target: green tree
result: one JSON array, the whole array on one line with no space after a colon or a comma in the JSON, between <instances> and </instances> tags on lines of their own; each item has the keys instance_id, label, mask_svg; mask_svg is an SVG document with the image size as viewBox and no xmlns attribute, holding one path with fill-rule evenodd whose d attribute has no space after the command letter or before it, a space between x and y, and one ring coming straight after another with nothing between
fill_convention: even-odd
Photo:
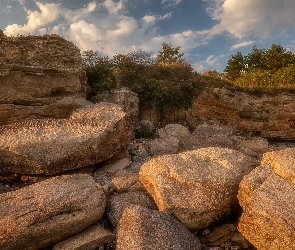
<instances>
[{"instance_id":1,"label":"green tree","mask_svg":"<svg viewBox=\"0 0 295 250\"><path fill-rule=\"evenodd\" d=\"M112 61L109 57L105 56L99 56L99 53L96 51L89 50L83 52L82 55L83 60L86 65L86 72L88 85L92 88L93 92L97 93L102 91L111 89L115 87L116 85L115 76L112 69L113 65Z\"/></svg>"},{"instance_id":2,"label":"green tree","mask_svg":"<svg viewBox=\"0 0 295 250\"><path fill-rule=\"evenodd\" d=\"M175 48L173 48L171 44L168 44L164 42L163 44L162 42L162 48L157 56L156 63L164 65L181 65L185 63L185 60L182 58L184 54L180 52L181 47L179 46Z\"/></svg>"},{"instance_id":3,"label":"green tree","mask_svg":"<svg viewBox=\"0 0 295 250\"><path fill-rule=\"evenodd\" d=\"M243 56L241 52L237 52L237 54L230 56L232 57L228 60L227 65L224 71L226 74L226 76L229 80L234 81L238 78L239 78L241 74L245 68L245 61Z\"/></svg>"}]
</instances>

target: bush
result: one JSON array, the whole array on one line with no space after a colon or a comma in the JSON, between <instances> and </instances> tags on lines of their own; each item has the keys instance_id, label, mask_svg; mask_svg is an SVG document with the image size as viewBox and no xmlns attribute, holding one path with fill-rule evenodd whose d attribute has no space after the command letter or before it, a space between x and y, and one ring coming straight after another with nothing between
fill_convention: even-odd
<instances>
[{"instance_id":1,"label":"bush","mask_svg":"<svg viewBox=\"0 0 295 250\"><path fill-rule=\"evenodd\" d=\"M152 101L157 108L161 109L164 105L168 105L172 107L187 107L191 105L193 99L198 93L200 89L200 77L193 69L191 65L182 58L183 54L179 54L180 47L174 48L170 44L163 43L163 47L156 59L149 54L143 51L131 52L126 55L120 54L116 54L111 61L108 57L100 57L97 52L89 51L85 51L83 55L84 61L87 67L87 71L88 83L92 88L95 93L101 92L107 90L117 87L127 87L138 94L141 103L148 101Z\"/></svg>"}]
</instances>

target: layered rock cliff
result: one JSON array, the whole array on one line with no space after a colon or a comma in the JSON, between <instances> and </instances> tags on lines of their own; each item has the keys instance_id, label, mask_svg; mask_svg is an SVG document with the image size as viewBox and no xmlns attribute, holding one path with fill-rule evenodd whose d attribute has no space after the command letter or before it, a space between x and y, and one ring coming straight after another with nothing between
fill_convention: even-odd
<instances>
[{"instance_id":1,"label":"layered rock cliff","mask_svg":"<svg viewBox=\"0 0 295 250\"><path fill-rule=\"evenodd\" d=\"M71 112L77 108L85 105L80 98L86 96L86 77L79 49L73 44L56 35L45 35L43 36L26 36L12 37L0 36L0 124L6 123L27 118L52 117L61 118L69 116Z\"/></svg>"}]
</instances>

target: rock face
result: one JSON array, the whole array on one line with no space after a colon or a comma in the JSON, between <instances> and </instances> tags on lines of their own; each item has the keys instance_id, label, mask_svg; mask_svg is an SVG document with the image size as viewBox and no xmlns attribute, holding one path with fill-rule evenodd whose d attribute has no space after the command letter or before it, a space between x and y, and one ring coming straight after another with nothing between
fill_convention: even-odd
<instances>
[{"instance_id":1,"label":"rock face","mask_svg":"<svg viewBox=\"0 0 295 250\"><path fill-rule=\"evenodd\" d=\"M170 215L165 213L138 206L130 206L125 209L118 226L117 241L117 250L152 250L156 249L167 250L181 250L185 249L190 250L201 250L202 247L198 239L178 221Z\"/></svg>"},{"instance_id":2,"label":"rock face","mask_svg":"<svg viewBox=\"0 0 295 250\"><path fill-rule=\"evenodd\" d=\"M293 139L295 136L295 95L288 93L281 93L274 95L266 95L266 94L259 96L239 91L231 91L226 89L216 88L212 89L210 88L201 93L194 101L190 112L192 117L196 117L202 121L215 120L222 122L228 122L236 125L238 130L253 133L256 135L266 138L273 139Z\"/></svg>"},{"instance_id":3,"label":"rock face","mask_svg":"<svg viewBox=\"0 0 295 250\"><path fill-rule=\"evenodd\" d=\"M12 37L0 36L0 124L9 123L14 121L32 118L48 117L63 118L68 117L72 111L82 106L77 98L86 96L86 75L79 49L73 44L56 35L45 35L43 36L28 36Z\"/></svg>"},{"instance_id":4,"label":"rock face","mask_svg":"<svg viewBox=\"0 0 295 250\"><path fill-rule=\"evenodd\" d=\"M259 250L291 249L295 249L295 244L294 240L295 236L295 147L283 150L265 153L260 166L253 170L251 173L244 177L241 183L238 196L240 204L243 208L243 213L238 226L239 231Z\"/></svg>"},{"instance_id":5,"label":"rock face","mask_svg":"<svg viewBox=\"0 0 295 250\"><path fill-rule=\"evenodd\" d=\"M79 109L72 114L69 119L47 119L31 120L15 123L0 127L0 172L4 173L37 174L44 174L48 175L57 173L86 166L106 160L110 158L128 145L131 139L131 131L126 117L126 113L118 105L106 103L101 103L93 106L89 106Z\"/></svg>"},{"instance_id":6,"label":"rock face","mask_svg":"<svg viewBox=\"0 0 295 250\"><path fill-rule=\"evenodd\" d=\"M237 204L237 199L236 197L240 180L254 168L257 164L256 160L237 151L225 148L215 148L205 148L173 155L167 155L154 158L142 166L139 174L139 178L145 188L154 199L160 211L167 211L175 216L187 227L191 229L201 229L207 226L212 222L220 218L231 211L231 208Z\"/></svg>"},{"instance_id":7,"label":"rock face","mask_svg":"<svg viewBox=\"0 0 295 250\"><path fill-rule=\"evenodd\" d=\"M139 100L138 95L127 88L122 88L118 89L115 89L108 92L106 92L98 94L90 99L90 101L94 103L105 102L114 103L119 105L122 106L124 111L126 112L130 119L134 129L137 127L138 122L139 104Z\"/></svg>"},{"instance_id":8,"label":"rock face","mask_svg":"<svg viewBox=\"0 0 295 250\"><path fill-rule=\"evenodd\" d=\"M77 175L56 177L21 189L16 191L3 194L0 195L0 249L7 250L23 249L28 250L41 249L72 235L76 234L85 229L100 219L104 212L106 201L105 195L101 187L95 183L93 179L88 175Z\"/></svg>"}]
</instances>

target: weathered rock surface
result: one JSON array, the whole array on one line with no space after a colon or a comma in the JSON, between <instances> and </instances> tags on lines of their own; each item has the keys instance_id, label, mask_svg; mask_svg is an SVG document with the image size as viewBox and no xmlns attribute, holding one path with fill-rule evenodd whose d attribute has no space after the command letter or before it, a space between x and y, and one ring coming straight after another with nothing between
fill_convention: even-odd
<instances>
[{"instance_id":1,"label":"weathered rock surface","mask_svg":"<svg viewBox=\"0 0 295 250\"><path fill-rule=\"evenodd\" d=\"M102 226L96 225L85 230L79 234L71 237L57 244L53 247L53 250L64 250L68 249L73 250L95 250L102 245L106 243L115 239L115 235L110 232L111 231L105 230Z\"/></svg>"},{"instance_id":2,"label":"weathered rock surface","mask_svg":"<svg viewBox=\"0 0 295 250\"><path fill-rule=\"evenodd\" d=\"M190 115L199 119L203 122L210 120L216 120L222 122L227 122L236 125L237 129L241 131L250 132L263 138L276 139L293 139L295 136L295 95L290 93L286 93L256 95L240 91L233 91L223 88L209 88L202 92L194 101L190 111Z\"/></svg>"},{"instance_id":3,"label":"weathered rock surface","mask_svg":"<svg viewBox=\"0 0 295 250\"><path fill-rule=\"evenodd\" d=\"M137 126L138 122L139 104L139 100L138 95L127 88L123 87L125 88L116 89L106 92L98 94L90 99L90 101L94 103L105 102L114 103L119 105L122 106L124 111L126 112L130 119L134 130Z\"/></svg>"},{"instance_id":4,"label":"weathered rock surface","mask_svg":"<svg viewBox=\"0 0 295 250\"><path fill-rule=\"evenodd\" d=\"M120 219L125 208L131 205L138 205L154 210L158 209L157 208L152 198L144 191L134 191L136 192L131 192L113 195L110 199L110 203L109 208L107 213L110 221L113 226L117 226L118 223Z\"/></svg>"},{"instance_id":5,"label":"weathered rock surface","mask_svg":"<svg viewBox=\"0 0 295 250\"><path fill-rule=\"evenodd\" d=\"M128 145L131 139L131 133L125 112L118 105L107 103L101 103L93 106L87 106L76 111L71 115L69 119L43 119L20 122L0 127L0 172L5 173L9 172L25 174L45 174L49 175L94 164L106 160L110 158Z\"/></svg>"},{"instance_id":6,"label":"weathered rock surface","mask_svg":"<svg viewBox=\"0 0 295 250\"><path fill-rule=\"evenodd\" d=\"M56 35L45 35L43 36L10 37L2 36L0 38L0 124L31 118L49 117L62 118L68 117L74 110L82 104L75 99L86 96L86 75L79 49L73 44ZM67 100L61 101L67 97Z\"/></svg>"},{"instance_id":7,"label":"weathered rock surface","mask_svg":"<svg viewBox=\"0 0 295 250\"><path fill-rule=\"evenodd\" d=\"M157 157L142 165L139 175L139 179L148 192L154 199L160 211L167 211L175 216L187 227L191 229L201 229L207 226L212 222L220 218L231 211L231 208L237 204L237 196L239 184L244 175L248 174L254 167L258 165L257 161L237 151L225 148L212 148L214 147L195 150L173 155L168 155Z\"/></svg>"},{"instance_id":8,"label":"weathered rock surface","mask_svg":"<svg viewBox=\"0 0 295 250\"><path fill-rule=\"evenodd\" d=\"M149 151L150 154L154 156L176 153L180 150L180 141L183 139L187 139L190 135L190 134L189 130L185 127L179 124L169 124L165 126L165 127L158 130L157 131L159 138L149 141L148 145Z\"/></svg>"},{"instance_id":9,"label":"weathered rock surface","mask_svg":"<svg viewBox=\"0 0 295 250\"><path fill-rule=\"evenodd\" d=\"M99 220L104 212L106 201L105 195L101 187L88 175L80 175L76 175L55 177L51 179L31 185L16 191L0 194L0 249L7 250L23 249L26 250L41 249L50 245L56 243L85 229Z\"/></svg>"},{"instance_id":10,"label":"weathered rock surface","mask_svg":"<svg viewBox=\"0 0 295 250\"><path fill-rule=\"evenodd\" d=\"M181 250L185 249L190 250L201 250L202 248L198 239L191 233L177 220L167 213L157 211L138 206L129 206L124 211L119 223L117 235L117 250L152 250L156 249L167 250Z\"/></svg>"},{"instance_id":11,"label":"weathered rock surface","mask_svg":"<svg viewBox=\"0 0 295 250\"><path fill-rule=\"evenodd\" d=\"M238 196L240 204L243 208L243 213L238 226L239 231L258 249L264 250L286 249L290 250L295 248L295 244L294 240L295 236L295 147L283 150L264 153L260 166L255 169L249 174L244 177L241 183Z\"/></svg>"}]
</instances>

